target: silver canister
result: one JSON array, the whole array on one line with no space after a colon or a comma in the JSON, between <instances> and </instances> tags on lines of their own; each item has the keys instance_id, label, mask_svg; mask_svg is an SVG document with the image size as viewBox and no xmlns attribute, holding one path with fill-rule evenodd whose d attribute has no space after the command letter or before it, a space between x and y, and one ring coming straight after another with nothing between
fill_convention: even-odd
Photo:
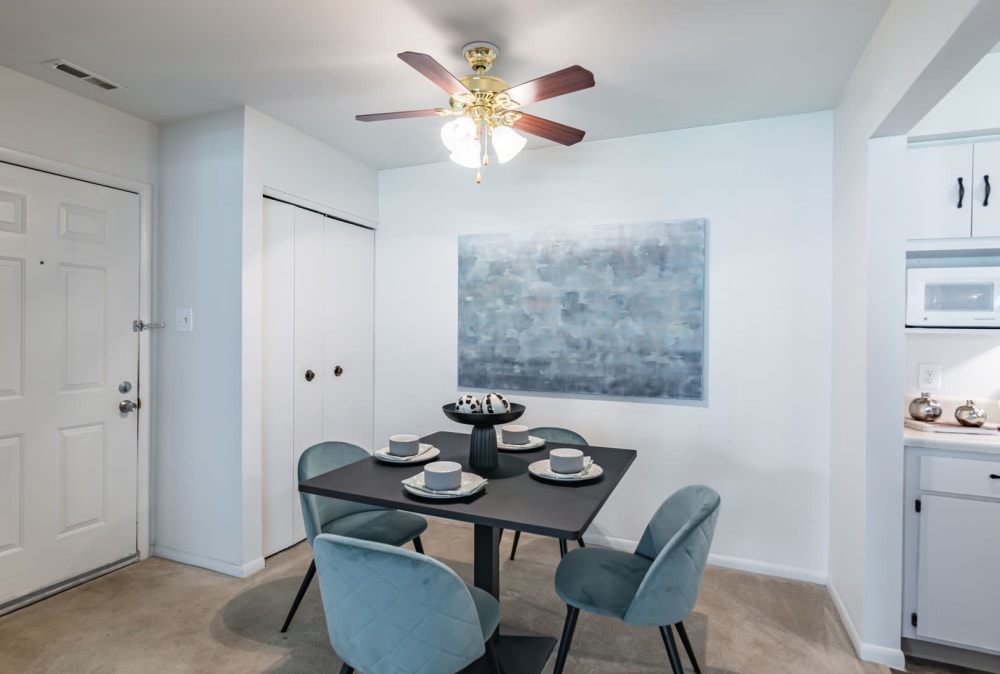
<instances>
[{"instance_id":1,"label":"silver canister","mask_svg":"<svg viewBox=\"0 0 1000 674\"><path fill-rule=\"evenodd\" d=\"M919 398L912 400L909 404L908 410L911 417L916 420L928 422L933 422L942 415L942 409L938 402L930 397L929 393L922 392Z\"/></svg>"},{"instance_id":2,"label":"silver canister","mask_svg":"<svg viewBox=\"0 0 1000 674\"><path fill-rule=\"evenodd\" d=\"M986 422L986 414L984 410L976 406L973 400L967 400L966 404L957 407L955 411L955 418L961 425L973 427L980 427Z\"/></svg>"}]
</instances>

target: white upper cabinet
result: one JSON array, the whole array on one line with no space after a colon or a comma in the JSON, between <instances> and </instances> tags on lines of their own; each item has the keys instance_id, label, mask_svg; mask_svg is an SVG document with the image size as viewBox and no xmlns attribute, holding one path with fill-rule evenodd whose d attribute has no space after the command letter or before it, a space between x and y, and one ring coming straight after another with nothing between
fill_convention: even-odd
<instances>
[{"instance_id":1,"label":"white upper cabinet","mask_svg":"<svg viewBox=\"0 0 1000 674\"><path fill-rule=\"evenodd\" d=\"M991 193L991 180L1000 175L1000 142L949 145L917 148L909 150L910 185L914 203L911 219L907 228L907 239L924 239L978 237L1000 237L1000 209Z\"/></svg>"}]
</instances>

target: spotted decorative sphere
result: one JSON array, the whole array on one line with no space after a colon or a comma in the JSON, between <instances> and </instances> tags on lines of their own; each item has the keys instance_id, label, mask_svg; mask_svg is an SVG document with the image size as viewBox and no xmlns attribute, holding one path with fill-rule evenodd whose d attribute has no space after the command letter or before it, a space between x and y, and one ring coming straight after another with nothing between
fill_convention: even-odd
<instances>
[{"instance_id":1,"label":"spotted decorative sphere","mask_svg":"<svg viewBox=\"0 0 1000 674\"><path fill-rule=\"evenodd\" d=\"M506 397L499 393L494 392L486 395L482 401L482 412L486 414L495 414L510 412L510 403Z\"/></svg>"},{"instance_id":2,"label":"spotted decorative sphere","mask_svg":"<svg viewBox=\"0 0 1000 674\"><path fill-rule=\"evenodd\" d=\"M456 411L466 413L479 413L482 411L480 401L473 394L466 394L461 396L456 405Z\"/></svg>"}]
</instances>

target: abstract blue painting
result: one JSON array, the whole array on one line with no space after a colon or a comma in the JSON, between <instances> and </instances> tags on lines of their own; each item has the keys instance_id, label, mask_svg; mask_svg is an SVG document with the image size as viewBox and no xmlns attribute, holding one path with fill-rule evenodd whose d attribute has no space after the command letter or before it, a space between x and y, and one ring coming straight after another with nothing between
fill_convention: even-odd
<instances>
[{"instance_id":1,"label":"abstract blue painting","mask_svg":"<svg viewBox=\"0 0 1000 674\"><path fill-rule=\"evenodd\" d=\"M465 389L584 394L696 401L705 400L706 296L706 218L659 222L460 236L458 242L458 386Z\"/></svg>"}]
</instances>

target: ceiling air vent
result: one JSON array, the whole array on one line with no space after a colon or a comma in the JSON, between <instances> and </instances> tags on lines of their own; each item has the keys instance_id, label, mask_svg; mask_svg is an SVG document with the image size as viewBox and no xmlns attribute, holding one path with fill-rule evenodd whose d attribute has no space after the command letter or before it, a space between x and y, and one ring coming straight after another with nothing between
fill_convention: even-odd
<instances>
[{"instance_id":1,"label":"ceiling air vent","mask_svg":"<svg viewBox=\"0 0 1000 674\"><path fill-rule=\"evenodd\" d=\"M60 59L52 62L49 65L54 69L59 71L104 90L115 90L123 87L108 80L100 77L76 65Z\"/></svg>"}]
</instances>

